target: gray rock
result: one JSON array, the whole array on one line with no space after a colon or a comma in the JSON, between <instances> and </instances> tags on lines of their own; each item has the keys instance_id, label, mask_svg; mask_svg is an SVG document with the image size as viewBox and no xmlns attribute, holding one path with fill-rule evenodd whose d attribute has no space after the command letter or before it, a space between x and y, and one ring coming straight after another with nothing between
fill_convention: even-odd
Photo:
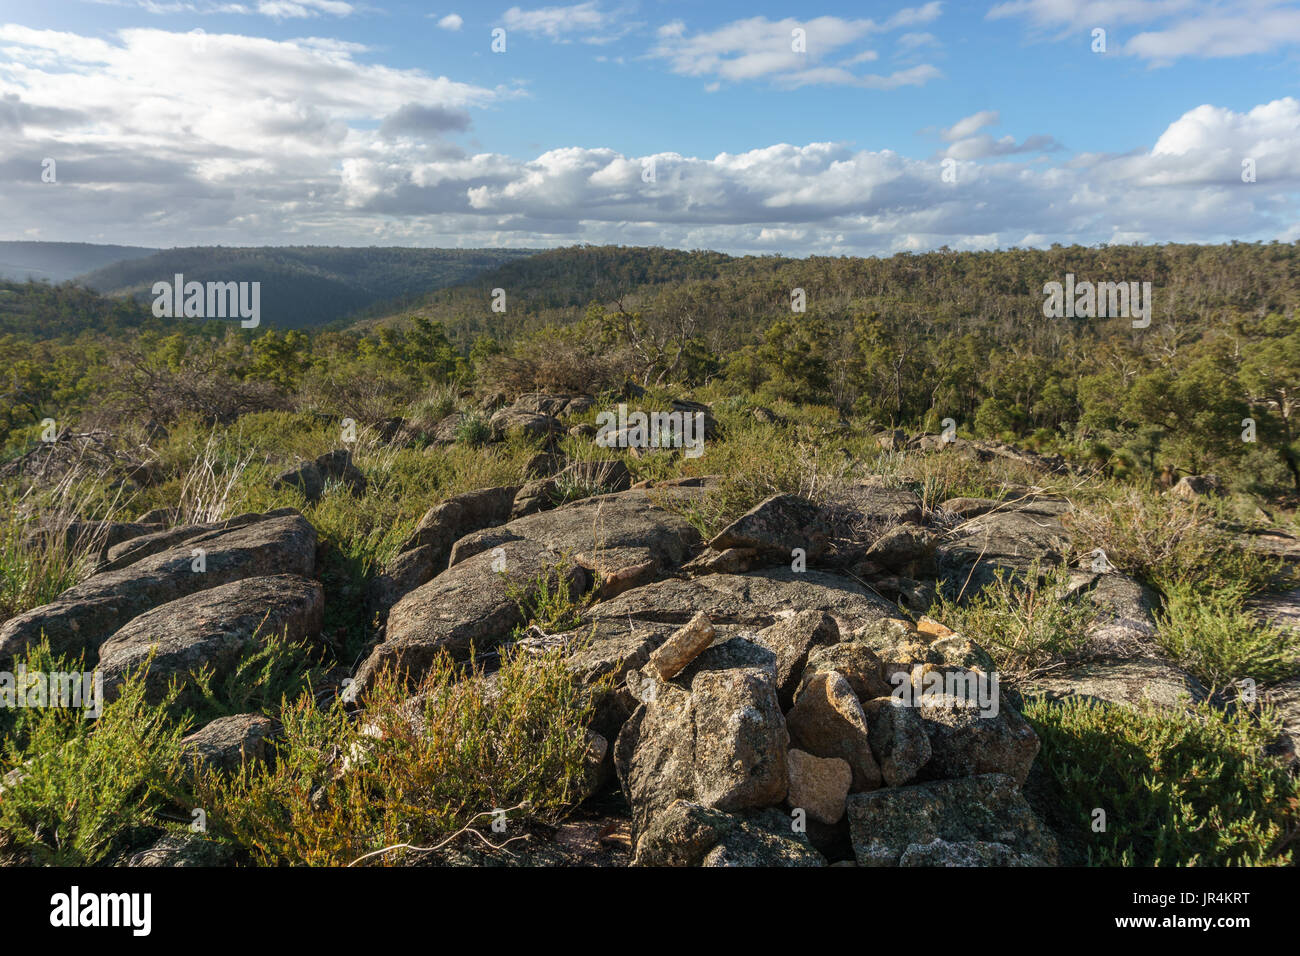
<instances>
[{"instance_id":1,"label":"gray rock","mask_svg":"<svg viewBox=\"0 0 1300 956\"><path fill-rule=\"evenodd\" d=\"M786 717L791 743L797 748L819 757L844 759L853 771L853 791L871 790L881 786L882 777L869 742L869 729L859 701L845 678L836 671L817 672L801 685L792 708Z\"/></svg>"},{"instance_id":2,"label":"gray rock","mask_svg":"<svg viewBox=\"0 0 1300 956\"><path fill-rule=\"evenodd\" d=\"M685 800L674 802L656 817L652 825L638 840L633 866L825 866L825 858L791 830L779 830L767 819L750 819L726 813Z\"/></svg>"},{"instance_id":3,"label":"gray rock","mask_svg":"<svg viewBox=\"0 0 1300 956\"><path fill-rule=\"evenodd\" d=\"M1055 865L1059 856L1054 837L1037 818L1011 778L1000 774L985 775L884 789L848 797L847 812L855 856L860 866L897 866L911 849L913 863L938 857L937 848L928 851L921 849L939 839L948 843L996 843L1004 845L1026 862L1031 860L1042 865Z\"/></svg>"},{"instance_id":4,"label":"gray rock","mask_svg":"<svg viewBox=\"0 0 1300 956\"><path fill-rule=\"evenodd\" d=\"M316 534L311 525L298 514L269 518L230 530L211 533L147 557L124 568L95 575L59 595L51 604L36 608L8 621L0 630L0 665L8 662L38 641L43 632L55 653L70 654L97 650L100 644L134 618L154 608L196 592L246 578L282 573L311 577L315 568ZM203 549L203 571L194 570L196 558L190 553L197 548Z\"/></svg>"},{"instance_id":5,"label":"gray rock","mask_svg":"<svg viewBox=\"0 0 1300 956\"><path fill-rule=\"evenodd\" d=\"M266 761L274 755L271 741L277 734L277 722L259 714L239 714L214 720L199 730L185 737L181 742L183 756L197 765L215 770L236 771L245 763Z\"/></svg>"},{"instance_id":6,"label":"gray rock","mask_svg":"<svg viewBox=\"0 0 1300 956\"><path fill-rule=\"evenodd\" d=\"M1152 659L1140 660L1106 660L1089 662L1056 671L1028 682L1018 688L1023 696L1056 699L1068 697L1084 697L1112 704L1139 706L1146 701L1161 707L1179 710L1206 699L1207 691L1191 674L1166 661Z\"/></svg>"},{"instance_id":7,"label":"gray rock","mask_svg":"<svg viewBox=\"0 0 1300 956\"><path fill-rule=\"evenodd\" d=\"M131 856L127 864L131 867L208 867L234 864L234 853L224 845L195 833L179 834L172 833L164 836L152 846Z\"/></svg>"},{"instance_id":8,"label":"gray rock","mask_svg":"<svg viewBox=\"0 0 1300 956\"><path fill-rule=\"evenodd\" d=\"M914 780L931 758L931 747L924 723L916 709L893 697L879 697L863 701L862 705L869 729L869 740L873 754L877 759L885 786L895 787L904 785Z\"/></svg>"},{"instance_id":9,"label":"gray rock","mask_svg":"<svg viewBox=\"0 0 1300 956\"><path fill-rule=\"evenodd\" d=\"M99 669L103 673L105 696L112 700L129 672L149 666L144 679L147 700L158 701L165 693L170 680L177 679L184 683L188 674L206 665L218 681L228 675L251 648L276 636L284 636L293 642L318 635L323 624L324 597L320 583L294 575L285 574L241 579L191 594L151 609L126 624L101 645Z\"/></svg>"},{"instance_id":10,"label":"gray rock","mask_svg":"<svg viewBox=\"0 0 1300 956\"><path fill-rule=\"evenodd\" d=\"M809 561L814 561L826 551L831 534L831 529L820 508L807 500L789 494L770 497L731 523L708 543L715 552L735 548L747 548L766 553L774 553L788 559L796 548L803 549Z\"/></svg>"}]
</instances>

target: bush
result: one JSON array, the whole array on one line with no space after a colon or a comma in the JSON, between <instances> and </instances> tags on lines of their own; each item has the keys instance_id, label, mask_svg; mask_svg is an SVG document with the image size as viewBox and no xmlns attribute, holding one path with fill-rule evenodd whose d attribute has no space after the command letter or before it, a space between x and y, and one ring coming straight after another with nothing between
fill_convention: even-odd
<instances>
[{"instance_id":1,"label":"bush","mask_svg":"<svg viewBox=\"0 0 1300 956\"><path fill-rule=\"evenodd\" d=\"M427 848L475 821L485 827L493 811L512 811L511 834L518 835L525 820L557 822L581 796L591 695L554 654L532 656L507 654L492 681L479 669L467 676L446 656L438 658L411 699L404 683L384 673L367 696L364 726L354 722L339 702L323 708L308 694L282 710L284 732L273 769L247 766L234 775L205 774L198 782L199 804L208 808L214 834L243 848L255 864L345 865L384 848L395 848L368 858L367 864L384 865L413 862Z\"/></svg>"},{"instance_id":2,"label":"bush","mask_svg":"<svg viewBox=\"0 0 1300 956\"><path fill-rule=\"evenodd\" d=\"M1293 857L1289 845L1300 826L1300 779L1290 776L1283 760L1262 756L1264 748L1274 740L1280 727L1273 713L1257 721L1243 711L1233 716L1203 704L1191 715L1147 707L1136 709L1071 698L1057 703L1040 700L1030 703L1024 712L1043 743L1036 765L1045 773L1041 786L1026 787L1031 801L1061 838L1064 862L1108 866L1213 865L1289 865ZM1106 812L1106 832L1093 832L1093 812L1098 808Z\"/></svg>"},{"instance_id":3,"label":"bush","mask_svg":"<svg viewBox=\"0 0 1300 956\"><path fill-rule=\"evenodd\" d=\"M1296 641L1284 630L1264 624L1245 607L1246 591L1242 585L1227 585L1207 594L1187 581L1170 586L1163 611L1158 614L1158 640L1165 649L1207 685L1218 688L1247 677L1263 684L1283 679L1295 670L1298 663Z\"/></svg>"}]
</instances>

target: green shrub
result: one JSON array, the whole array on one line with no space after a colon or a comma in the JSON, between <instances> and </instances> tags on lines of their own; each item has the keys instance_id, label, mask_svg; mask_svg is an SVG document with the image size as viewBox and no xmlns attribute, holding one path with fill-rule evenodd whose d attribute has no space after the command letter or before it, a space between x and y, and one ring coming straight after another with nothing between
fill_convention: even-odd
<instances>
[{"instance_id":1,"label":"green shrub","mask_svg":"<svg viewBox=\"0 0 1300 956\"><path fill-rule=\"evenodd\" d=\"M197 783L199 804L207 808L215 835L242 848L255 864L345 865L384 848L409 846L368 857L368 865L412 863L421 855L414 847L429 847L474 821L486 832L493 810L512 810L508 835L519 835L525 820L557 821L581 796L591 695L555 655L506 655L493 682L478 670L468 676L446 656L438 658L413 697L403 683L383 674L367 695L364 726L355 722L339 702L323 708L308 694L282 710L284 729L273 768L248 766L233 775L204 774Z\"/></svg>"},{"instance_id":2,"label":"green shrub","mask_svg":"<svg viewBox=\"0 0 1300 956\"><path fill-rule=\"evenodd\" d=\"M1192 715L1149 707L1136 709L1071 698L1056 703L1040 700L1030 703L1024 711L1043 743L1036 765L1045 777L1039 787L1027 786L1031 801L1061 838L1066 862L1106 866L1215 865L1290 865L1293 852L1288 845L1300 826L1300 780L1290 775L1283 760L1263 756L1264 748L1276 738L1279 727L1275 714L1265 713L1259 722L1243 711L1234 716L1202 704ZM1092 831L1095 808L1105 811L1106 832Z\"/></svg>"},{"instance_id":3,"label":"green shrub","mask_svg":"<svg viewBox=\"0 0 1300 956\"><path fill-rule=\"evenodd\" d=\"M1165 649L1207 685L1219 688L1248 677L1262 684L1288 677L1300 663L1300 653L1295 640L1287 631L1263 623L1245 607L1246 589L1241 585L1226 585L1208 593L1189 582L1179 582L1170 586L1165 596L1164 608L1158 615L1158 640Z\"/></svg>"}]
</instances>

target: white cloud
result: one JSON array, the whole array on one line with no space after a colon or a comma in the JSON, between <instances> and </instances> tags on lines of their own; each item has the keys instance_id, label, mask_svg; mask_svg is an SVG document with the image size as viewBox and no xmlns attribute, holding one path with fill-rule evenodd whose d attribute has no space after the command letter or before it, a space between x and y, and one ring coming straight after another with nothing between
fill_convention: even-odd
<instances>
[{"instance_id":1,"label":"white cloud","mask_svg":"<svg viewBox=\"0 0 1300 956\"><path fill-rule=\"evenodd\" d=\"M450 13L440 18L437 24L439 28L450 31L457 31L461 29L464 22L462 17L455 13Z\"/></svg>"},{"instance_id":2,"label":"white cloud","mask_svg":"<svg viewBox=\"0 0 1300 956\"><path fill-rule=\"evenodd\" d=\"M671 70L681 75L710 78L716 83L767 79L779 86L796 87L814 84L854 85L875 89L890 89L904 85L920 85L942 74L928 63L886 75L855 75L846 67L877 58L874 52L866 51L844 61L840 67L825 66L823 61L841 48L866 37L917 23L929 22L940 14L941 3L927 3L923 7L903 9L884 21L824 16L806 20L791 18L773 21L761 16L734 21L711 31L688 35L680 20L659 29L659 43L652 48L650 55L667 61Z\"/></svg>"},{"instance_id":3,"label":"white cloud","mask_svg":"<svg viewBox=\"0 0 1300 956\"><path fill-rule=\"evenodd\" d=\"M595 0L568 6L554 6L525 10L516 6L507 10L503 16L504 26L509 30L518 30L525 33L545 36L553 40L567 40L571 34L590 34L599 32L611 27L615 21L615 15L602 10Z\"/></svg>"},{"instance_id":4,"label":"white cloud","mask_svg":"<svg viewBox=\"0 0 1300 956\"><path fill-rule=\"evenodd\" d=\"M991 7L988 18L1024 17L1038 29L1061 31L1060 37L1074 31L1143 25L1151 27L1127 38L1109 38L1121 52L1163 65L1182 57L1216 58L1264 54L1300 44L1300 12L1290 0L1242 0L1228 7L1214 0L1010 0Z\"/></svg>"},{"instance_id":5,"label":"white cloud","mask_svg":"<svg viewBox=\"0 0 1300 956\"><path fill-rule=\"evenodd\" d=\"M1300 217L1300 100L1285 97L1241 112L1207 103L1174 118L1149 149L1121 155L1079 154L1060 162L1038 153L1055 145L1047 137L993 137L999 113L983 109L943 129L946 151L926 160L828 142L774 145L708 157L670 152L638 157L605 147L566 146L529 158L490 152L468 154L444 138L468 126L475 110L518 93L359 62L357 45L323 40L276 41L225 34L205 35L206 56L195 56L191 35L131 29L102 38L0 25L0 181L10 238L36 233L40 238L164 245L206 243L407 243L472 246L615 242L792 254L886 253L902 248L976 248L1027 242L1100 242L1135 236L1171 241L1216 241L1291 236ZM59 161L57 186L40 183L40 159L48 155ZM1258 182L1241 183L1241 159L1254 159ZM943 181L944 158L956 160L956 183ZM646 159L655 160L655 182L641 180Z\"/></svg>"}]
</instances>

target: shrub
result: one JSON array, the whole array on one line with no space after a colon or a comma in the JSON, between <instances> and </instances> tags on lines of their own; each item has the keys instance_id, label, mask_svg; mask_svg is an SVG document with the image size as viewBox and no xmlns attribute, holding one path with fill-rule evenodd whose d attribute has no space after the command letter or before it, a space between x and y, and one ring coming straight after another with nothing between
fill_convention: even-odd
<instances>
[{"instance_id":1,"label":"shrub","mask_svg":"<svg viewBox=\"0 0 1300 956\"><path fill-rule=\"evenodd\" d=\"M284 729L274 767L246 767L234 775L204 774L197 783L199 804L210 808L209 819L216 835L243 848L255 864L345 865L384 848L395 848L366 859L371 866L413 862L427 848L495 810L514 810L513 835L526 820L555 822L581 797L590 695L556 654L508 654L492 682L478 669L467 676L447 656L437 659L414 696L388 673L379 677L367 698L363 725L354 722L339 702L323 708L308 694L282 709Z\"/></svg>"},{"instance_id":2,"label":"shrub","mask_svg":"<svg viewBox=\"0 0 1300 956\"><path fill-rule=\"evenodd\" d=\"M1257 721L1243 711L1233 716L1203 704L1192 715L1149 707L1137 709L1070 698L1062 702L1034 701L1024 711L1043 743L1036 763L1045 775L1040 787L1026 787L1032 803L1061 838L1065 862L1107 866L1212 865L1289 865L1292 859L1291 842L1300 827L1300 779L1290 776L1282 760L1261 755L1280 729L1275 714L1266 713ZM1091 830L1096 807L1106 811L1106 832Z\"/></svg>"},{"instance_id":3,"label":"shrub","mask_svg":"<svg viewBox=\"0 0 1300 956\"><path fill-rule=\"evenodd\" d=\"M1261 623L1244 605L1247 593L1243 585L1226 585L1208 594L1189 582L1178 582L1166 592L1164 609L1158 615L1158 640L1165 649L1207 685L1218 688L1247 677L1263 684L1281 679L1293 672L1299 662L1295 639L1282 629Z\"/></svg>"}]
</instances>

